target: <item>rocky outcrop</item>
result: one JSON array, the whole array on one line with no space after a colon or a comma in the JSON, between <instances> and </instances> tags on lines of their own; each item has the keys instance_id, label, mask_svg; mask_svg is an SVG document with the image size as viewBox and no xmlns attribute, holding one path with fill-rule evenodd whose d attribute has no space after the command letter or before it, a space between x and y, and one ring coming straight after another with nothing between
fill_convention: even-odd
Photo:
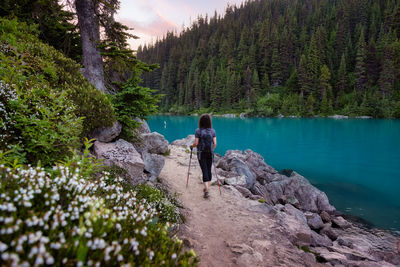
<instances>
[{"instance_id":1,"label":"rocky outcrop","mask_svg":"<svg viewBox=\"0 0 400 267\"><path fill-rule=\"evenodd\" d=\"M171 145L180 146L184 146L182 147L188 148L194 143L195 137L194 135L189 135L185 138L176 140L171 143Z\"/></svg>"},{"instance_id":2,"label":"rocky outcrop","mask_svg":"<svg viewBox=\"0 0 400 267\"><path fill-rule=\"evenodd\" d=\"M142 134L141 136L143 140L143 144L145 148L146 151L153 154L164 154L168 152L168 147L169 143L168 142L164 137L164 136L156 132L150 132L152 133Z\"/></svg>"},{"instance_id":3,"label":"rocky outcrop","mask_svg":"<svg viewBox=\"0 0 400 267\"><path fill-rule=\"evenodd\" d=\"M134 118L134 120L138 122L139 124L140 122L140 126L136 129L139 134L146 134L151 132L149 127L146 121L139 118Z\"/></svg>"},{"instance_id":4,"label":"rocky outcrop","mask_svg":"<svg viewBox=\"0 0 400 267\"><path fill-rule=\"evenodd\" d=\"M131 182L134 184L142 180L143 178L144 163L140 154L136 150L132 144L122 139L120 139L115 142L111 143L104 143L97 140L94 144L94 152L97 158L104 159L104 164L107 166L111 166L115 165L121 167L127 171L131 178Z\"/></svg>"},{"instance_id":5,"label":"rocky outcrop","mask_svg":"<svg viewBox=\"0 0 400 267\"><path fill-rule=\"evenodd\" d=\"M349 117L345 115L331 115L333 116L329 116L329 118L336 119L348 119Z\"/></svg>"},{"instance_id":6,"label":"rocky outcrop","mask_svg":"<svg viewBox=\"0 0 400 267\"><path fill-rule=\"evenodd\" d=\"M90 135L90 138L94 138L98 141L105 143L111 142L112 141L117 137L118 137L122 129L122 126L119 121L117 121L110 127L98 128L93 131Z\"/></svg>"},{"instance_id":7,"label":"rocky outcrop","mask_svg":"<svg viewBox=\"0 0 400 267\"><path fill-rule=\"evenodd\" d=\"M218 162L216 166L226 173L219 173L226 177L233 177L243 175L246 177L246 188L250 190L253 194L262 196L268 204L274 204L282 202L284 204L289 203L294 205L305 211L309 211L319 213L323 211L332 213L336 210L330 203L325 193L319 190L310 184L307 179L295 172L291 171L286 173L286 175L280 174L273 168L265 163L261 155L250 150L246 150L244 153L238 150L229 150Z\"/></svg>"},{"instance_id":8,"label":"rocky outcrop","mask_svg":"<svg viewBox=\"0 0 400 267\"><path fill-rule=\"evenodd\" d=\"M245 220L245 224L249 222L249 217L259 212L269 221L265 223L266 228L258 229L254 236L249 236L249 240L227 245L236 258L236 264L243 266L271 266L262 261L269 256L280 260L289 258L290 254L277 255L283 247L296 249L300 247L295 254L301 255L302 261L295 262L288 260L284 266L318 266L314 257L330 266L400 266L400 239L386 231L373 229L368 230L361 227L357 224L338 215L325 194L310 184L304 177L293 171L287 170L280 173L265 163L261 156L249 150L244 152L233 150L226 153L217 163L217 173L225 184L222 189L223 200L242 208L239 216L233 217L234 221ZM188 162L188 152L183 148L173 146L172 150L178 164L183 157L185 162ZM228 194L236 198L243 197L241 201L229 199ZM260 197L264 198L265 202L255 201ZM270 265L277 266L278 262ZM258 220L263 223L263 218ZM311 264L303 264L307 261Z\"/></svg>"},{"instance_id":9,"label":"rocky outcrop","mask_svg":"<svg viewBox=\"0 0 400 267\"><path fill-rule=\"evenodd\" d=\"M142 156L144 163L144 170L150 174L150 180L154 180L158 177L161 172L162 168L164 167L165 161L164 157L160 155L155 154L151 154L147 152L142 152Z\"/></svg>"}]
</instances>

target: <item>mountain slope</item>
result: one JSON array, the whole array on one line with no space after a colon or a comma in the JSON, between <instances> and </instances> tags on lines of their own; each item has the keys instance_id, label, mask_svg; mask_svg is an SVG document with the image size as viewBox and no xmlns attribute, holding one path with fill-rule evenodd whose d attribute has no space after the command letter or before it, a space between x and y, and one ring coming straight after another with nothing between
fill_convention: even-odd
<instances>
[{"instance_id":1,"label":"mountain slope","mask_svg":"<svg viewBox=\"0 0 400 267\"><path fill-rule=\"evenodd\" d=\"M225 16L201 17L190 27L178 35L169 32L166 37L152 45L138 48L138 58L146 62L159 63L161 68L144 76L145 85L155 89L165 94L162 105L164 110L186 112L201 108L210 108L215 111L221 111L233 109L247 112L256 115L275 115L279 113L308 116L317 114L328 115L335 111L350 115L368 115L380 117L400 116L400 41L400 0L350 0L324 1L306 0L259 0L246 2L239 7L231 6L227 8Z\"/></svg>"}]
</instances>

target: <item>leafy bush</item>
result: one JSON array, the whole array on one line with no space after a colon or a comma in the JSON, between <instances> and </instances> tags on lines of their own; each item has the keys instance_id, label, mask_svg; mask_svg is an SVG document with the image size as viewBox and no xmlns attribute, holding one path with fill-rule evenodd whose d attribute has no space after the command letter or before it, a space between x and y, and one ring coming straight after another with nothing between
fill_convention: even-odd
<instances>
[{"instance_id":1,"label":"leafy bush","mask_svg":"<svg viewBox=\"0 0 400 267\"><path fill-rule=\"evenodd\" d=\"M0 52L2 58L1 67L9 69L0 78L11 84L16 84L22 91L27 88L21 88L26 83L40 87L48 92L53 91L60 93L65 93L64 98L72 101L75 106L74 112L76 116L83 118L83 124L82 135L88 134L93 128L108 126L112 125L116 118L113 111L112 105L106 96L91 85L80 73L80 65L74 61L65 57L63 54L52 47L40 42L36 36L36 29L32 26L28 26L15 20L0 19L0 47L3 47ZM16 67L15 71L8 73L12 67ZM36 81L31 77L41 77ZM12 74L18 74L17 78ZM6 62L2 61L7 58Z\"/></svg>"},{"instance_id":2,"label":"leafy bush","mask_svg":"<svg viewBox=\"0 0 400 267\"><path fill-rule=\"evenodd\" d=\"M136 192L125 188L118 184L108 185L103 181L109 179L108 173L102 173L99 178L83 175L80 161L71 161L68 167L61 165L54 167L51 172L46 172L42 167L30 168L19 167L13 170L0 164L0 248L2 264L7 265L60 265L97 266L98 264L110 266L120 266L125 264L147 266L189 266L196 265L197 261L193 251L184 253L182 241L171 239L168 235L168 224L158 224L156 219L159 215L149 202L139 199ZM123 183L122 179L118 178L117 183Z\"/></svg>"},{"instance_id":3,"label":"leafy bush","mask_svg":"<svg viewBox=\"0 0 400 267\"><path fill-rule=\"evenodd\" d=\"M132 118L136 117L143 119L148 115L156 112L158 106L157 105L161 96L162 95L154 95L155 91L150 89L146 87L142 87L138 85L137 77L134 76L126 82L122 87L122 91L110 96L117 115L118 119L124 126L122 130L121 136L126 139L130 141L134 138L132 130L138 127L140 124Z\"/></svg>"}]
</instances>

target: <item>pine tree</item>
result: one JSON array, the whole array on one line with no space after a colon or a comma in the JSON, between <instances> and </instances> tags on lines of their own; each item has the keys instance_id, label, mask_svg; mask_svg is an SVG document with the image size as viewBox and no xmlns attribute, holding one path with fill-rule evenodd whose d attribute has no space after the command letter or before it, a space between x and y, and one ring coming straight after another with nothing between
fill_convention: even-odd
<instances>
[{"instance_id":1,"label":"pine tree","mask_svg":"<svg viewBox=\"0 0 400 267\"><path fill-rule=\"evenodd\" d=\"M256 69L254 69L252 74L251 81L251 86L250 99L253 104L254 102L259 95L260 93L260 82L258 73Z\"/></svg>"},{"instance_id":2,"label":"pine tree","mask_svg":"<svg viewBox=\"0 0 400 267\"><path fill-rule=\"evenodd\" d=\"M278 49L278 47L274 47L272 54L272 60L271 58L272 63L271 64L271 81L273 86L276 87L280 85L281 85L282 79L282 67L280 61L280 57Z\"/></svg>"},{"instance_id":3,"label":"pine tree","mask_svg":"<svg viewBox=\"0 0 400 267\"><path fill-rule=\"evenodd\" d=\"M364 36L364 32L362 29L358 43L357 50L356 62L355 71L355 79L356 77L355 86L358 94L359 94L365 90L366 80L367 82L366 71L366 46Z\"/></svg>"},{"instance_id":4,"label":"pine tree","mask_svg":"<svg viewBox=\"0 0 400 267\"><path fill-rule=\"evenodd\" d=\"M311 74L308 69L308 63L305 54L301 55L298 72L299 80L300 84L301 96L306 96L310 94L312 90L313 83L312 79Z\"/></svg>"},{"instance_id":5,"label":"pine tree","mask_svg":"<svg viewBox=\"0 0 400 267\"><path fill-rule=\"evenodd\" d=\"M321 100L322 100L324 96L327 98L328 98L328 92L332 91L331 90L331 86L330 83L331 75L329 69L326 65L322 65L320 73L321 72L319 80L319 89Z\"/></svg>"},{"instance_id":6,"label":"pine tree","mask_svg":"<svg viewBox=\"0 0 400 267\"><path fill-rule=\"evenodd\" d=\"M337 82L338 95L340 95L345 94L348 83L347 73L346 66L345 54L342 54L340 65L338 73L338 84Z\"/></svg>"},{"instance_id":7,"label":"pine tree","mask_svg":"<svg viewBox=\"0 0 400 267\"><path fill-rule=\"evenodd\" d=\"M311 39L310 44L307 61L307 70L308 70L312 85L311 86L311 90L314 95L316 94L316 90L318 86L318 81L320 73L321 63L318 54L318 50L316 45L316 41L314 35L313 35Z\"/></svg>"},{"instance_id":8,"label":"pine tree","mask_svg":"<svg viewBox=\"0 0 400 267\"><path fill-rule=\"evenodd\" d=\"M261 96L265 96L270 89L270 82L268 76L268 74L265 74L262 79L261 84L260 94Z\"/></svg>"}]
</instances>

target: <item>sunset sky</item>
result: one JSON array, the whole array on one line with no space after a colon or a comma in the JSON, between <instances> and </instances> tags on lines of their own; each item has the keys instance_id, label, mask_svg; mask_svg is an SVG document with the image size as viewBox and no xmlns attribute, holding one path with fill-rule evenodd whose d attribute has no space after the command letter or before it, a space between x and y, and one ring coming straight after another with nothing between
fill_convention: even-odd
<instances>
[{"instance_id":1,"label":"sunset sky","mask_svg":"<svg viewBox=\"0 0 400 267\"><path fill-rule=\"evenodd\" d=\"M191 22L196 19L198 15L203 15L208 14L212 16L216 10L218 14L224 14L226 8L228 4L233 5L238 5L245 0L121 0L121 7L116 17L117 20L134 29L133 34L141 38L136 40L130 40L131 47L135 49L141 44L146 44L157 41L157 37L162 38L168 31L176 30L177 32L181 31L183 24L185 27L190 26Z\"/></svg>"}]
</instances>

